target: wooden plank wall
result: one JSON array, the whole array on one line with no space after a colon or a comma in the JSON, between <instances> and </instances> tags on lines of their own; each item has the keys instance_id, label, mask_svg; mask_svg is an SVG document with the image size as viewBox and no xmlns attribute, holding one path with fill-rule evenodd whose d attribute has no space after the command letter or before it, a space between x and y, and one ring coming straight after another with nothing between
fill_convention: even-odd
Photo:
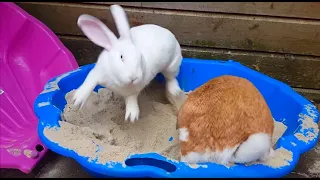
<instances>
[{"instance_id":1,"label":"wooden plank wall","mask_svg":"<svg viewBox=\"0 0 320 180\"><path fill-rule=\"evenodd\" d=\"M188 2L123 2L119 4L125 7L131 26L135 26L147 23L153 23L168 28L175 34L182 46L184 56L208 59L233 59L270 76L286 83L315 100L320 101L320 2L314 2ZM17 4L29 13L39 19L56 33L77 59L80 65L95 62L101 49L92 43L85 37L76 24L79 14L90 14L99 18L108 25L112 31L117 32L109 9L110 5L118 2L99 2L57 3L51 2L47 3L41 2L18 2Z\"/></svg>"}]
</instances>

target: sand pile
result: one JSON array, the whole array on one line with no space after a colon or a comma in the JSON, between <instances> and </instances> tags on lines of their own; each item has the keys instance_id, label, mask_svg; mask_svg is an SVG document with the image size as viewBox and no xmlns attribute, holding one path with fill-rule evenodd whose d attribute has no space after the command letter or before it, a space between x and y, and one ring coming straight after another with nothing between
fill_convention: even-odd
<instances>
[{"instance_id":1,"label":"sand pile","mask_svg":"<svg viewBox=\"0 0 320 180\"><path fill-rule=\"evenodd\" d=\"M178 142L178 132L176 129L176 111L165 97L164 89L157 87L150 90L147 89L142 92L139 98L140 112L140 119L134 123L124 122L125 106L123 99L107 89L100 89L98 93L93 92L84 106L81 111L76 111L70 104L74 91L69 92L66 96L67 104L62 115L60 123L61 128L45 128L44 133L47 138L65 148L73 150L81 156L89 157L90 160L97 160L97 163L105 164L109 161L122 162L131 154L136 154L152 152L156 152L165 156L170 159L179 160L179 156L180 150ZM276 167L287 162L289 152L279 149L278 156L266 164L270 166ZM274 144L285 130L286 126L278 122L276 124L273 142Z\"/></svg>"}]
</instances>

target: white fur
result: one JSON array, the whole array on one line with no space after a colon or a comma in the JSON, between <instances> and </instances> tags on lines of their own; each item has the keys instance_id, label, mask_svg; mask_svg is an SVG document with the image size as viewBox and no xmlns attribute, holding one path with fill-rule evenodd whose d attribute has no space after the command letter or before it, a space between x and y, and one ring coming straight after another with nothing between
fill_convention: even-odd
<instances>
[{"instance_id":1,"label":"white fur","mask_svg":"<svg viewBox=\"0 0 320 180\"><path fill-rule=\"evenodd\" d=\"M273 150L271 146L271 142L270 138L271 138L268 134L262 133L257 133L252 135L243 143L232 148L227 148L220 152L218 151L214 151L207 150L203 153L195 152L190 152L186 155L181 157L181 161L188 163L197 163L214 162L218 164L226 165L229 163L248 163L259 160L264 161L268 159L273 154Z\"/></svg>"},{"instance_id":2,"label":"white fur","mask_svg":"<svg viewBox=\"0 0 320 180\"><path fill-rule=\"evenodd\" d=\"M235 153L233 157L232 161L236 163L247 163L259 160L263 161L267 159L269 156L272 146L271 141L271 137L269 134L263 133L257 133L252 135L247 139L247 140L240 145L238 149Z\"/></svg>"},{"instance_id":3,"label":"white fur","mask_svg":"<svg viewBox=\"0 0 320 180\"><path fill-rule=\"evenodd\" d=\"M85 14L80 16L78 20L78 25L86 36L95 44L104 48L102 52L99 56L95 67L91 70L92 75L89 73L83 84L78 88L74 98L74 105L77 107L82 107L91 92L98 84L106 87L124 97L126 102L126 111L125 120L130 119L131 123L139 118L138 96L140 92L158 73L162 73L165 77L167 82L166 87L167 91L170 96L178 96L182 92L176 79L182 59L181 48L175 36L168 30L159 26L150 24L143 25L130 28L125 12L119 5L112 5L110 9L116 24L120 37L119 39L110 31L108 27L95 17Z\"/></svg>"},{"instance_id":4,"label":"white fur","mask_svg":"<svg viewBox=\"0 0 320 180\"><path fill-rule=\"evenodd\" d=\"M179 128L179 140L185 142L187 142L188 141L189 133L187 128Z\"/></svg>"},{"instance_id":5,"label":"white fur","mask_svg":"<svg viewBox=\"0 0 320 180\"><path fill-rule=\"evenodd\" d=\"M140 113L137 100L137 96L135 95L131 95L133 96L129 96L125 98L125 101L127 110L125 116L125 120L129 120L128 119L129 116L137 118L139 117L139 111ZM131 122L138 119L134 119L132 120L131 118Z\"/></svg>"},{"instance_id":6,"label":"white fur","mask_svg":"<svg viewBox=\"0 0 320 180\"><path fill-rule=\"evenodd\" d=\"M236 149L236 147L228 149L230 148L225 149L221 152L215 152L208 150L207 149L204 153L194 152L190 152L186 155L185 156L181 156L181 161L188 163L197 163L214 162L220 164L227 165L230 161L234 152Z\"/></svg>"}]
</instances>

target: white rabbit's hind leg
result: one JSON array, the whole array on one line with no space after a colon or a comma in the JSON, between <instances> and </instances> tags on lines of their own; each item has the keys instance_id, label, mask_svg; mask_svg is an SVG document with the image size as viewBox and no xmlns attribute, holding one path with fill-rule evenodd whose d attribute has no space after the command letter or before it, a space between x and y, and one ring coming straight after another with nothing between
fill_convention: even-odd
<instances>
[{"instance_id":1,"label":"white rabbit's hind leg","mask_svg":"<svg viewBox=\"0 0 320 180\"><path fill-rule=\"evenodd\" d=\"M175 97L178 97L182 91L180 88L177 80L176 77L177 76L179 72L182 59L182 57L181 55L177 55L173 60L171 63L162 73L164 76L166 80L166 87L168 92Z\"/></svg>"},{"instance_id":2,"label":"white rabbit's hind leg","mask_svg":"<svg viewBox=\"0 0 320 180\"><path fill-rule=\"evenodd\" d=\"M179 97L179 95L180 95L182 91L179 86L178 82L175 78L173 79L167 79L166 85L166 89L171 96L175 97Z\"/></svg>"},{"instance_id":3,"label":"white rabbit's hind leg","mask_svg":"<svg viewBox=\"0 0 320 180\"><path fill-rule=\"evenodd\" d=\"M166 80L166 89L170 96L173 96L175 98L179 97L181 95L182 91L180 88L179 84L176 78L176 74L178 73L175 72L166 71L162 73L164 76Z\"/></svg>"},{"instance_id":4,"label":"white rabbit's hind leg","mask_svg":"<svg viewBox=\"0 0 320 180\"><path fill-rule=\"evenodd\" d=\"M185 98L185 95L181 89L177 80L176 77L178 74L179 73L182 56L177 56L172 63L166 70L162 72L166 80L166 85L167 97L171 104L176 105L178 108L179 109L183 102Z\"/></svg>"}]
</instances>

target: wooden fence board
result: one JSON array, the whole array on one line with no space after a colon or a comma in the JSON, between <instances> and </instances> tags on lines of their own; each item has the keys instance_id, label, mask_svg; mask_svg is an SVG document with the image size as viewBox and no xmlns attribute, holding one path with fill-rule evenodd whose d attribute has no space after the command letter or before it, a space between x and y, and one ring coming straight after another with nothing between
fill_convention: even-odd
<instances>
[{"instance_id":1,"label":"wooden fence board","mask_svg":"<svg viewBox=\"0 0 320 180\"><path fill-rule=\"evenodd\" d=\"M257 70L268 75L284 82L294 87L298 87L320 89L320 58L307 57L303 56L286 56L277 54L265 53L259 53L243 51L230 51L207 48L193 48L182 46L182 49L184 57L191 57L205 59L220 59L224 60L233 59L238 61L245 65ZM98 56L102 49L85 38L60 36L60 38L65 45L71 50L80 65L96 62Z\"/></svg>"},{"instance_id":2,"label":"wooden fence board","mask_svg":"<svg viewBox=\"0 0 320 180\"><path fill-rule=\"evenodd\" d=\"M241 50L275 52L310 55L320 55L320 21L302 20L290 20L274 18L266 18L247 16L185 12L181 12L166 10L159 10L140 8L126 8L129 19L132 26L148 23L153 23L169 29L174 33L182 45L219 48L223 48ZM101 19L114 31L115 29L112 17L108 7L100 5L74 4L46 3L17 3L25 10L43 22L56 33L71 35L83 35L76 23L79 16L84 13L93 15Z\"/></svg>"},{"instance_id":3,"label":"wooden fence board","mask_svg":"<svg viewBox=\"0 0 320 180\"><path fill-rule=\"evenodd\" d=\"M119 4L124 6L141 7L158 8L163 9L186 10L207 12L230 13L240 14L255 15L264 15L271 16L288 17L301 18L320 19L320 2L127 2L123 3L115 2L84 2L87 3L104 4L108 5L113 4Z\"/></svg>"},{"instance_id":4,"label":"wooden fence board","mask_svg":"<svg viewBox=\"0 0 320 180\"><path fill-rule=\"evenodd\" d=\"M308 99L312 102L317 103L319 104L319 108L320 106L320 90L305 89L299 88L294 88L294 90L302 95Z\"/></svg>"},{"instance_id":5,"label":"wooden fence board","mask_svg":"<svg viewBox=\"0 0 320 180\"><path fill-rule=\"evenodd\" d=\"M101 4L108 5L117 4L123 6L138 7L142 7L142 2L80 2L82 3L86 3L97 4Z\"/></svg>"}]
</instances>

